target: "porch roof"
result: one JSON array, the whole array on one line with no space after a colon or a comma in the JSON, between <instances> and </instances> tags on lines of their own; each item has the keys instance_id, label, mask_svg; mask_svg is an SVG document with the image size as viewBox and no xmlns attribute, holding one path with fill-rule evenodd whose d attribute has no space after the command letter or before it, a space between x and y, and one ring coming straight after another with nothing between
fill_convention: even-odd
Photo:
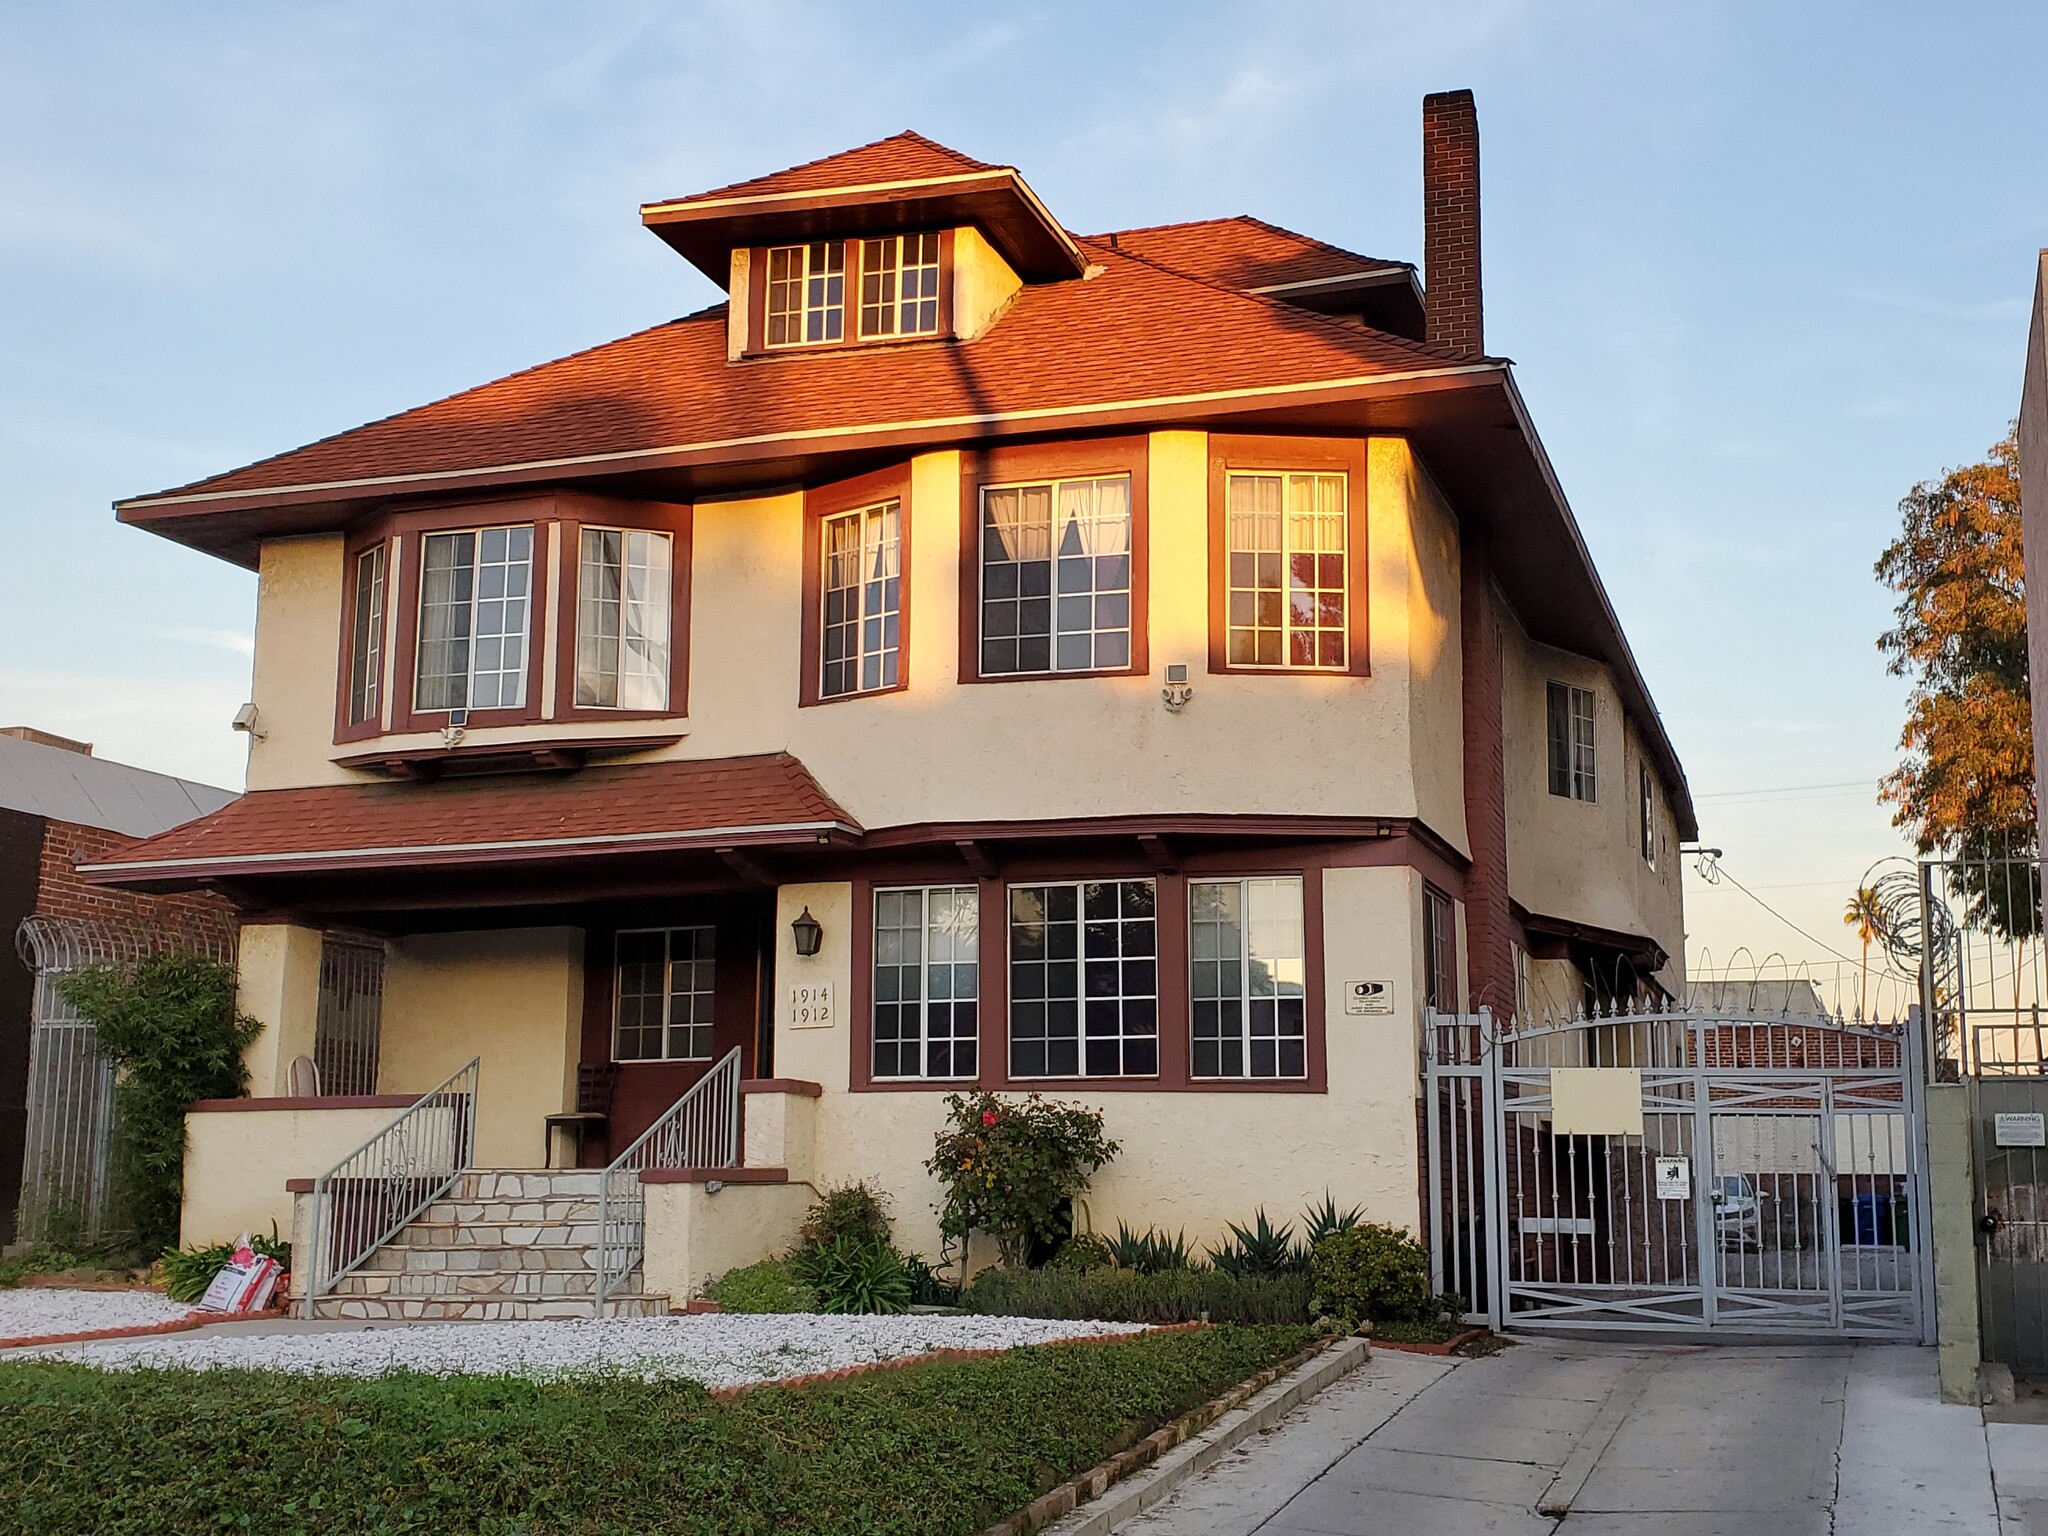
<instances>
[{"instance_id":1,"label":"porch roof","mask_svg":"<svg viewBox=\"0 0 2048 1536\"><path fill-rule=\"evenodd\" d=\"M131 845L79 870L93 884L152 887L231 877L407 867L493 864L634 853L826 842L860 835L860 826L825 793L801 762L786 753L743 757L598 767L567 774L521 774L396 784L351 784L252 792L205 817Z\"/></svg>"}]
</instances>

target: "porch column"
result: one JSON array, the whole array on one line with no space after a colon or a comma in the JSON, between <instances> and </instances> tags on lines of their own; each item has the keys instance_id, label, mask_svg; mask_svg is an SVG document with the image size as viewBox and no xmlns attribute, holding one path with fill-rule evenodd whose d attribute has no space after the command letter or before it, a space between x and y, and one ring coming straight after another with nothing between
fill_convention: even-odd
<instances>
[{"instance_id":1,"label":"porch column","mask_svg":"<svg viewBox=\"0 0 2048 1536\"><path fill-rule=\"evenodd\" d=\"M263 1023L264 1031L244 1053L252 1096L287 1096L291 1093L290 1066L295 1057L314 1053L323 936L319 930L286 923L261 923L241 926L238 949L238 1001L241 1011Z\"/></svg>"}]
</instances>

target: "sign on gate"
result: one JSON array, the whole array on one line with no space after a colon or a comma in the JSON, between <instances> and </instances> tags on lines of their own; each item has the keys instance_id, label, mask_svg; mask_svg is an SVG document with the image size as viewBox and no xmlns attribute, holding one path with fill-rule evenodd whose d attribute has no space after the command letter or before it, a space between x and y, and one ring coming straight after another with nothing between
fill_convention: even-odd
<instances>
[{"instance_id":1,"label":"sign on gate","mask_svg":"<svg viewBox=\"0 0 2048 1536\"><path fill-rule=\"evenodd\" d=\"M1925 1277L1929 1248L1920 1169L1918 1031L1776 1015L1655 1011L1576 1018L1525 1029L1497 1026L1489 1015L1428 1017L1426 1066L1430 1244L1438 1288L1466 1296L1470 1314L1506 1328L1713 1332L1925 1339L1930 1330ZM1628 1084L1626 1112L1613 1093Z\"/></svg>"},{"instance_id":2,"label":"sign on gate","mask_svg":"<svg viewBox=\"0 0 2048 1536\"><path fill-rule=\"evenodd\" d=\"M2041 1113L2000 1113L1994 1116L1994 1144L1999 1147L2048 1147L2048 1116Z\"/></svg>"}]
</instances>

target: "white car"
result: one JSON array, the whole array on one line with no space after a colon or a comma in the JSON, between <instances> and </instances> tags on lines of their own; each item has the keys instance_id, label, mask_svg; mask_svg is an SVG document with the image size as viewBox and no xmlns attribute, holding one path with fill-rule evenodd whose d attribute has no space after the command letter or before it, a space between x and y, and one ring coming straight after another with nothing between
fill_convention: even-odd
<instances>
[{"instance_id":1,"label":"white car","mask_svg":"<svg viewBox=\"0 0 2048 1536\"><path fill-rule=\"evenodd\" d=\"M1714 1203L1716 1229L1721 1247L1761 1246L1760 1194L1749 1176L1742 1174L1723 1174L1716 1177L1711 1197Z\"/></svg>"}]
</instances>

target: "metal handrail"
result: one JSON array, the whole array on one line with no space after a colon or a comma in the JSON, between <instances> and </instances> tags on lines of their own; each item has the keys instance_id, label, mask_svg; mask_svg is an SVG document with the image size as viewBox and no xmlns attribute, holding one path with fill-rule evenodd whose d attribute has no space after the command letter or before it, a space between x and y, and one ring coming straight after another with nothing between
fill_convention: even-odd
<instances>
[{"instance_id":1,"label":"metal handrail","mask_svg":"<svg viewBox=\"0 0 2048 1536\"><path fill-rule=\"evenodd\" d=\"M609 1295L644 1258L645 1195L639 1174L652 1168L724 1168L738 1165L740 1050L734 1047L605 1168L600 1178L598 1236L595 1252L594 1312L602 1318Z\"/></svg>"},{"instance_id":2,"label":"metal handrail","mask_svg":"<svg viewBox=\"0 0 2048 1536\"><path fill-rule=\"evenodd\" d=\"M315 1303L446 1192L473 1160L479 1058L473 1060L430 1091L314 1181L305 1275L304 1316L313 1317Z\"/></svg>"}]
</instances>

